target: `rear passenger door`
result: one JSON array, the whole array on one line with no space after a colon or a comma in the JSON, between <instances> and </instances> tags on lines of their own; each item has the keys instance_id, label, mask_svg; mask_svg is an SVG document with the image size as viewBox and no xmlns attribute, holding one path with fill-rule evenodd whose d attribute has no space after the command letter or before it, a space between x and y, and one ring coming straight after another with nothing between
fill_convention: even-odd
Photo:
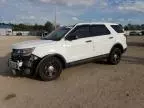
<instances>
[{"instance_id":1,"label":"rear passenger door","mask_svg":"<svg viewBox=\"0 0 144 108\"><path fill-rule=\"evenodd\" d=\"M90 28L90 32L92 37L93 35L93 40L94 50L95 56L103 55L106 54L110 53L110 51L115 41L115 38L111 33L106 26L107 25L99 24L99 25L97 24L95 25L91 25Z\"/></svg>"}]
</instances>

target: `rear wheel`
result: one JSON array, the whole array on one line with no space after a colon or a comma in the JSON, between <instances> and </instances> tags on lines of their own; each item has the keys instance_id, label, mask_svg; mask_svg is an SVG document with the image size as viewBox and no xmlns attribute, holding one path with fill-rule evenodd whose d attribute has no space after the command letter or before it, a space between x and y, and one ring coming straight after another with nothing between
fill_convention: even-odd
<instances>
[{"instance_id":1,"label":"rear wheel","mask_svg":"<svg viewBox=\"0 0 144 108\"><path fill-rule=\"evenodd\" d=\"M47 57L43 59L40 63L40 64L38 68L38 72L40 76L43 81L49 81L57 79L60 75L62 71L62 64L60 60L58 58L54 57Z\"/></svg>"},{"instance_id":2,"label":"rear wheel","mask_svg":"<svg viewBox=\"0 0 144 108\"><path fill-rule=\"evenodd\" d=\"M120 62L121 58L122 52L120 48L113 48L113 49L110 54L108 58L108 63L115 65L116 65Z\"/></svg>"}]
</instances>

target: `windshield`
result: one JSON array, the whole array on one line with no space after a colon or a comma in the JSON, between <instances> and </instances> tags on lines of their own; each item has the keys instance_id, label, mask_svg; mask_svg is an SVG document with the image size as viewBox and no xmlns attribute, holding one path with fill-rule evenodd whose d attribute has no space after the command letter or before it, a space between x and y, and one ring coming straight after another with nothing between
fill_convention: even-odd
<instances>
[{"instance_id":1,"label":"windshield","mask_svg":"<svg viewBox=\"0 0 144 108\"><path fill-rule=\"evenodd\" d=\"M61 27L56 30L52 32L48 35L45 37L43 38L46 40L52 40L57 41L61 40L70 29L70 28L65 27Z\"/></svg>"}]
</instances>

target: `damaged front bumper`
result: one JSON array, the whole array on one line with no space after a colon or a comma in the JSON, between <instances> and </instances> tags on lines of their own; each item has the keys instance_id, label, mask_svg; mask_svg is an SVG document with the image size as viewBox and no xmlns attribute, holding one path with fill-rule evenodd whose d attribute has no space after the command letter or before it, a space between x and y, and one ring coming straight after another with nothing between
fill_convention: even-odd
<instances>
[{"instance_id":1,"label":"damaged front bumper","mask_svg":"<svg viewBox=\"0 0 144 108\"><path fill-rule=\"evenodd\" d=\"M13 57L13 55L8 61L8 66L12 71L13 75L17 75L19 72L19 74L23 74L26 75L24 74L29 75L34 74L35 70L36 67L40 59L40 58L34 55L29 55L31 56L19 57L21 56L17 57Z\"/></svg>"}]
</instances>

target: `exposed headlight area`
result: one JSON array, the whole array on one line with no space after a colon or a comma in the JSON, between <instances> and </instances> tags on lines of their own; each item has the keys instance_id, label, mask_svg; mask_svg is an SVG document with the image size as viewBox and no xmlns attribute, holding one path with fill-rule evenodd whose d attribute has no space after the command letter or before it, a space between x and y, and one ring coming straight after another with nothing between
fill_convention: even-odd
<instances>
[{"instance_id":1,"label":"exposed headlight area","mask_svg":"<svg viewBox=\"0 0 144 108\"><path fill-rule=\"evenodd\" d=\"M14 61L22 61L29 60L31 57L32 53L34 50L34 48L28 48L26 49L13 49L11 55L11 59Z\"/></svg>"},{"instance_id":2,"label":"exposed headlight area","mask_svg":"<svg viewBox=\"0 0 144 108\"><path fill-rule=\"evenodd\" d=\"M28 48L26 49L13 49L12 54L14 56L27 56L31 55L35 48Z\"/></svg>"},{"instance_id":3,"label":"exposed headlight area","mask_svg":"<svg viewBox=\"0 0 144 108\"><path fill-rule=\"evenodd\" d=\"M39 57L36 56L31 53L34 51L34 48L28 48L26 49L13 49L12 51L11 58L10 58L8 63L9 67L11 67L15 73L16 70L18 70L22 72L24 72L24 74L30 74L34 71L34 67L38 64Z\"/></svg>"}]
</instances>

